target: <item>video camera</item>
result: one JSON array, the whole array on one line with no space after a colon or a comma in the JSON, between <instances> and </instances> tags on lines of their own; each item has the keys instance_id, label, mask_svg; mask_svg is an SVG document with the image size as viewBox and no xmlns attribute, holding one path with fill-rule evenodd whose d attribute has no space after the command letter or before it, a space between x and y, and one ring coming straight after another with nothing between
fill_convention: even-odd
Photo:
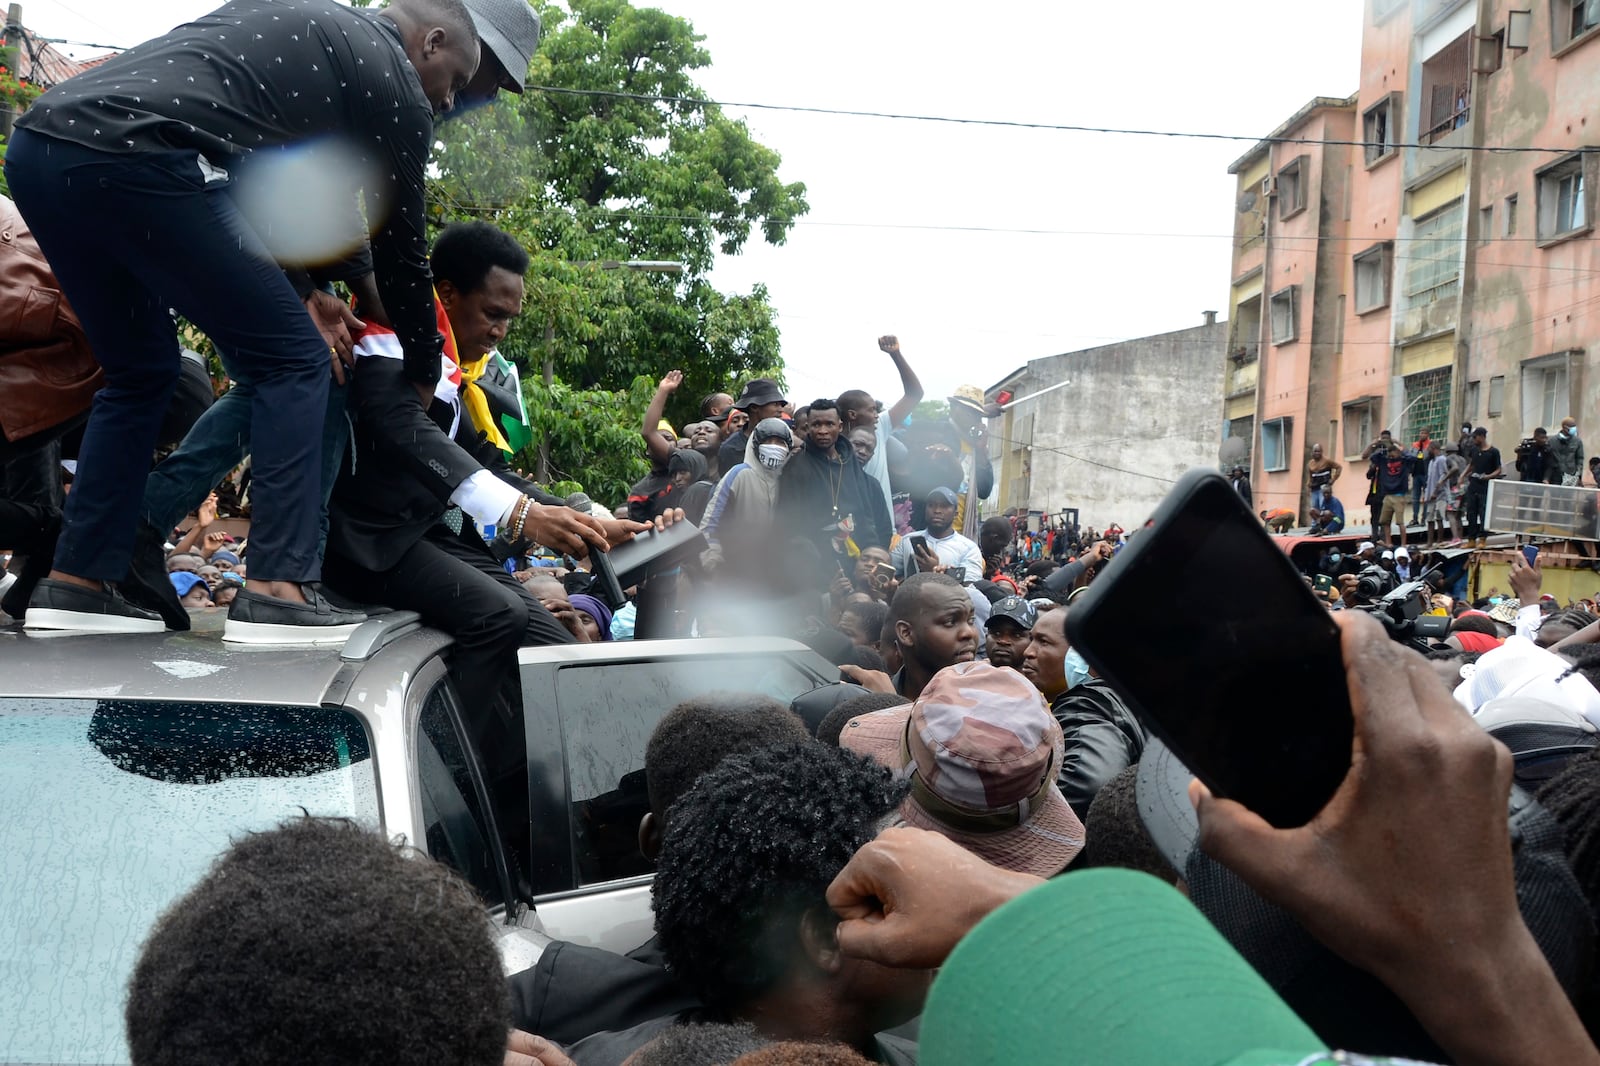
<instances>
[{"instance_id":1,"label":"video camera","mask_svg":"<svg viewBox=\"0 0 1600 1066\"><path fill-rule=\"evenodd\" d=\"M1357 604L1358 609L1365 610L1384 626L1391 639L1408 644L1420 651L1427 652L1430 648L1429 640L1441 640L1449 633L1451 621L1450 617L1425 614L1433 590L1424 577L1381 591L1392 583L1392 575L1378 567L1368 567L1358 575L1358 596L1370 589L1379 589L1370 596L1372 602ZM1379 586L1377 576L1370 573L1375 570L1382 575L1383 581Z\"/></svg>"}]
</instances>

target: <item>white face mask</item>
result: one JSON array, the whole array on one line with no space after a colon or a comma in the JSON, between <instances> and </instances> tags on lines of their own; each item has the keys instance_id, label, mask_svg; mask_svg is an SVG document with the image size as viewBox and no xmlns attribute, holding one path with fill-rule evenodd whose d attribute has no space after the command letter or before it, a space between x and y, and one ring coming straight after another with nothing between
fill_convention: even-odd
<instances>
[{"instance_id":1,"label":"white face mask","mask_svg":"<svg viewBox=\"0 0 1600 1066\"><path fill-rule=\"evenodd\" d=\"M762 465L770 469L779 469L786 463L790 455L790 450L786 445L774 443L762 444L757 447L757 458Z\"/></svg>"}]
</instances>

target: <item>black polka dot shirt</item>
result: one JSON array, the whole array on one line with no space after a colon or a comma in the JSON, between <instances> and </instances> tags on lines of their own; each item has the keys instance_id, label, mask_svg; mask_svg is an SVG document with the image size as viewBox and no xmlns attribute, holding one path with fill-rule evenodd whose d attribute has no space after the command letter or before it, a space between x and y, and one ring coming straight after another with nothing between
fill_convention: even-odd
<instances>
[{"instance_id":1,"label":"black polka dot shirt","mask_svg":"<svg viewBox=\"0 0 1600 1066\"><path fill-rule=\"evenodd\" d=\"M406 376L425 383L437 381L442 341L437 332L425 230L424 175L433 136L433 112L394 23L379 15L326 0L237 0L122 54L49 90L15 125L39 134L115 154L193 149L224 170L242 156L337 138L376 176L363 190L373 235L372 253L380 294L405 348Z\"/></svg>"}]
</instances>

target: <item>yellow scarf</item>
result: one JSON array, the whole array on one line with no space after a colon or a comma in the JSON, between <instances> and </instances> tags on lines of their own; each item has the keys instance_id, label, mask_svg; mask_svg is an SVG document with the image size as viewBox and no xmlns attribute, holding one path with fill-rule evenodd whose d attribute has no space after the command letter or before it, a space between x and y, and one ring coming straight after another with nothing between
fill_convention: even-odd
<instances>
[{"instance_id":1,"label":"yellow scarf","mask_svg":"<svg viewBox=\"0 0 1600 1066\"><path fill-rule=\"evenodd\" d=\"M486 438L503 452L512 451L494 420L487 399L481 387L476 384L477 380L485 372L489 358L488 352L471 364L462 362L447 312L435 291L436 327L445 339L444 353L458 369L460 377L459 392L462 404L475 428L485 434Z\"/></svg>"},{"instance_id":2,"label":"yellow scarf","mask_svg":"<svg viewBox=\"0 0 1600 1066\"><path fill-rule=\"evenodd\" d=\"M489 359L487 353L475 362L459 364L462 376L462 387L461 394L464 407L475 427L486 435L487 439L503 452L511 452L511 448L495 423L483 390L475 382L485 372Z\"/></svg>"}]
</instances>

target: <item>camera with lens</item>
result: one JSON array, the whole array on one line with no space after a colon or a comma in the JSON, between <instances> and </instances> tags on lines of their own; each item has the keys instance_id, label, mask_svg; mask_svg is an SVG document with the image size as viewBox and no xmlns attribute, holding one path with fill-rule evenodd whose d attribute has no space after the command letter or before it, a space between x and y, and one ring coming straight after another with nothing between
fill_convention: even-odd
<instances>
[{"instance_id":1,"label":"camera with lens","mask_svg":"<svg viewBox=\"0 0 1600 1066\"><path fill-rule=\"evenodd\" d=\"M1451 618L1425 613L1431 600L1432 589L1425 580L1419 579L1395 586L1373 598L1371 602L1357 605L1384 626L1391 639L1407 644L1420 651L1428 652L1431 641L1443 639L1449 633ZM1377 586L1378 576L1369 572L1376 570L1392 585L1393 577L1378 567L1368 567L1358 577L1358 590ZM1365 584L1370 577L1374 585Z\"/></svg>"},{"instance_id":2,"label":"camera with lens","mask_svg":"<svg viewBox=\"0 0 1600 1066\"><path fill-rule=\"evenodd\" d=\"M1382 567L1371 563L1358 571L1355 595L1361 601L1363 606L1384 596L1393 588L1396 580L1395 575Z\"/></svg>"}]
</instances>

